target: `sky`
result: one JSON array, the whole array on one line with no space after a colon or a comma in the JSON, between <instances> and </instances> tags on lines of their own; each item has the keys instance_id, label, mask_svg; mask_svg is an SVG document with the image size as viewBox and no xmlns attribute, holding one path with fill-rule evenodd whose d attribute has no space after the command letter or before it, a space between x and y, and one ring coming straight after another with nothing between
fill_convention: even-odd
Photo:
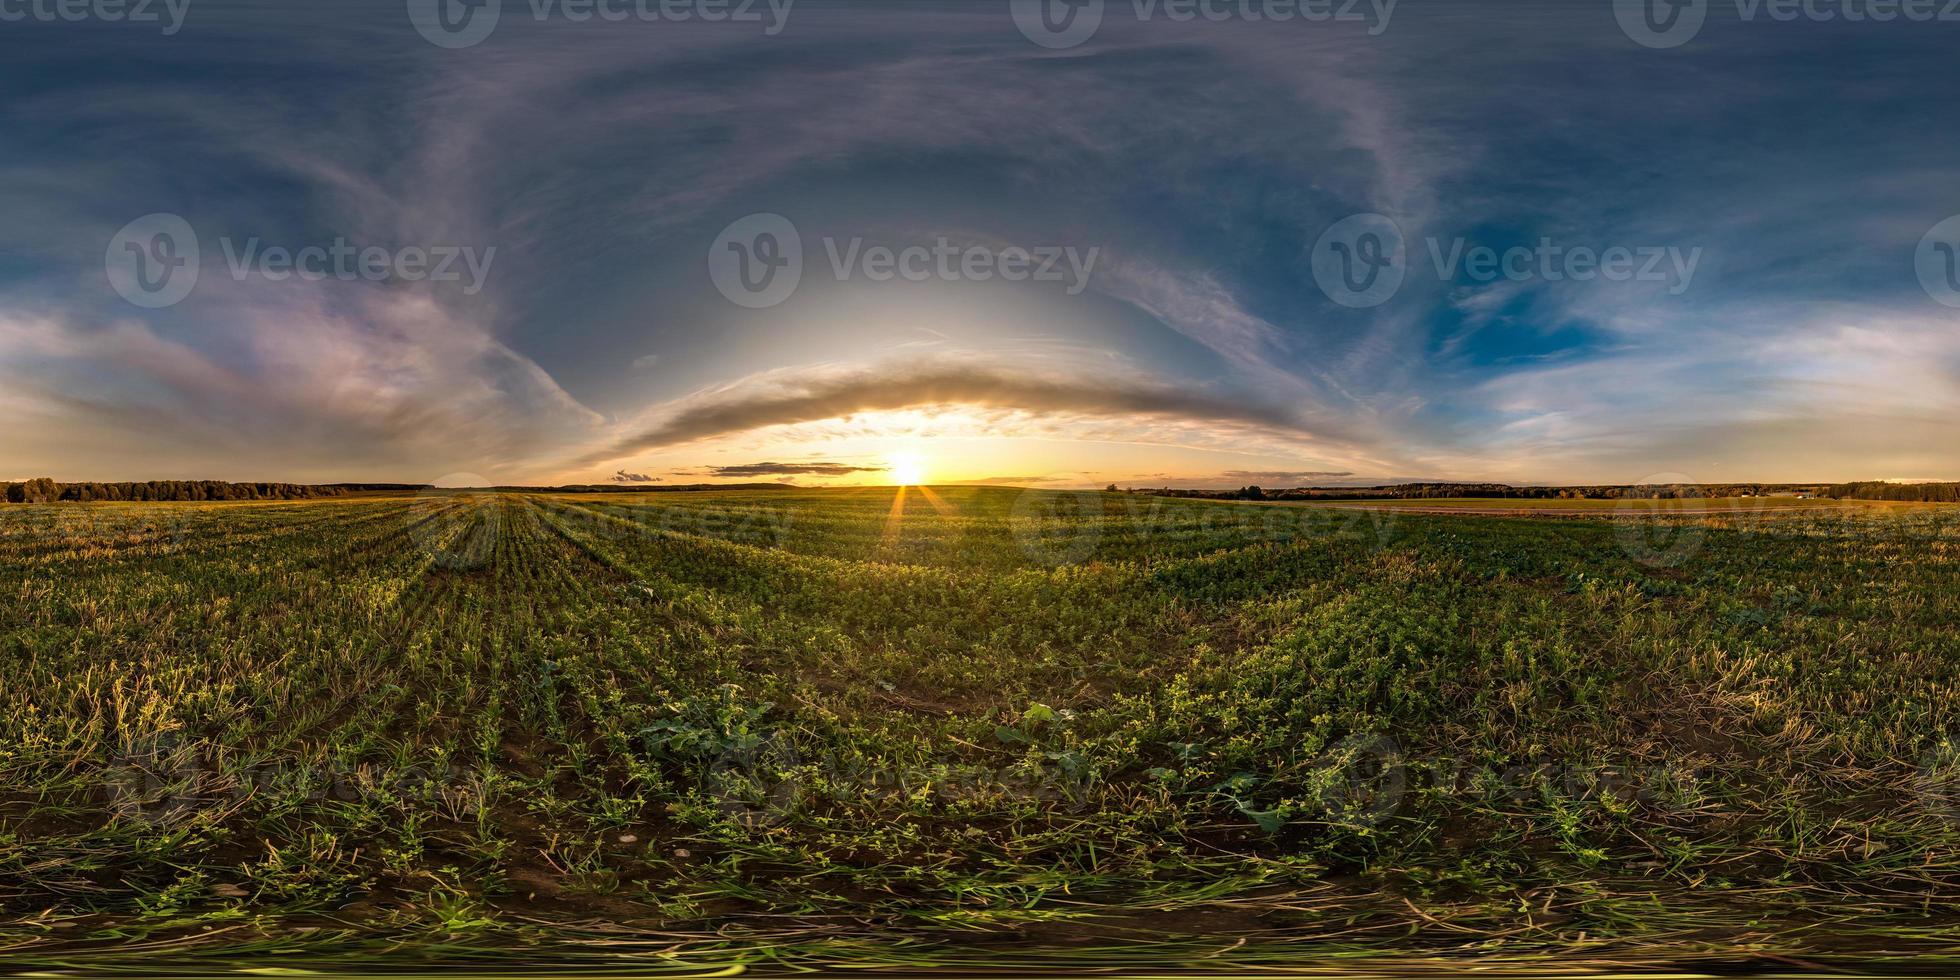
<instances>
[{"instance_id":1,"label":"sky","mask_svg":"<svg viewBox=\"0 0 1960 980\"><path fill-rule=\"evenodd\" d=\"M0 479L471 483L700 483L1294 486L1432 479L1592 483L1960 479L1960 56L1960 12L1873 0L1498 3L1469 0L883 0L355 0L325 4L164 0L0 0Z\"/></svg>"}]
</instances>

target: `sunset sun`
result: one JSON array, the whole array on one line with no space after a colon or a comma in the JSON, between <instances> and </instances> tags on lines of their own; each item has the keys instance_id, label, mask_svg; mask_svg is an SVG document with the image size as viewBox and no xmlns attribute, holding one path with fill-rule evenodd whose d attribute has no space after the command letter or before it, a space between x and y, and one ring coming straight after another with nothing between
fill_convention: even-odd
<instances>
[{"instance_id":1,"label":"sunset sun","mask_svg":"<svg viewBox=\"0 0 1960 980\"><path fill-rule=\"evenodd\" d=\"M916 454L896 454L889 457L888 466L894 483L901 486L913 486L925 482L926 468L924 459Z\"/></svg>"}]
</instances>

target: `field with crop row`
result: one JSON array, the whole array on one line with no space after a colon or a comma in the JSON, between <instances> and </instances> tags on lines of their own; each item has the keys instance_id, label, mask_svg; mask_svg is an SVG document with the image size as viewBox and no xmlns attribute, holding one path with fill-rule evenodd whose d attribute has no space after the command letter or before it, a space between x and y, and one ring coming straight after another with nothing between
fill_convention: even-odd
<instances>
[{"instance_id":1,"label":"field with crop row","mask_svg":"<svg viewBox=\"0 0 1960 980\"><path fill-rule=\"evenodd\" d=\"M1157 942L1192 950L1252 938L1242 957L1328 952L1749 956L1944 950L1960 945L1960 791L1950 733L1960 706L1960 513L1938 507L1754 508L1726 514L1489 517L991 488L580 496L451 493L296 502L16 506L0 509L0 960L47 964L79 949L147 958L256 951L344 955L571 949L596 957L651 950L809 962L892 958L950 963L974 948L1034 957Z\"/></svg>"}]
</instances>

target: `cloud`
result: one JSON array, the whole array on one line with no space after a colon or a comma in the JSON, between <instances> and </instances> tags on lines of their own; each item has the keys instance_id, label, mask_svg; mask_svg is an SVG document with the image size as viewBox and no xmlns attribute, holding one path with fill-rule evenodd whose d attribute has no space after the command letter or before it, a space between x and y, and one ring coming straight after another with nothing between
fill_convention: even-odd
<instances>
[{"instance_id":1,"label":"cloud","mask_svg":"<svg viewBox=\"0 0 1960 980\"><path fill-rule=\"evenodd\" d=\"M964 485L1009 486L1060 482L1059 478L1047 476L995 476L977 479L958 481Z\"/></svg>"},{"instance_id":2,"label":"cloud","mask_svg":"<svg viewBox=\"0 0 1960 980\"><path fill-rule=\"evenodd\" d=\"M1221 475L1228 479L1302 483L1310 481L1351 477L1354 473L1347 471L1275 471L1229 470Z\"/></svg>"},{"instance_id":3,"label":"cloud","mask_svg":"<svg viewBox=\"0 0 1960 980\"><path fill-rule=\"evenodd\" d=\"M775 475L845 476L853 473L882 471L885 467L852 465L830 462L809 462L797 463L762 462L757 463L710 467L712 475L722 477L747 477Z\"/></svg>"},{"instance_id":4,"label":"cloud","mask_svg":"<svg viewBox=\"0 0 1960 980\"><path fill-rule=\"evenodd\" d=\"M13 140L1 141L0 406L0 457L13 470L72 478L433 479L450 470L524 483L575 455L617 464L641 450L829 419L784 435L880 434L880 411L968 406L939 420L974 432L1127 447L1231 448L1245 456L1180 466L1188 473L1308 459L1328 468L1518 482L1624 482L1664 470L1801 478L1950 471L1960 362L1949 313L1922 293L1908 259L1921 234L1953 211L1950 176L1960 134L1938 125L1938 102L1846 94L1844 76L1940 91L1960 74L1940 36L1874 31L1868 45L1832 48L1830 31L1739 31L1717 45L1732 58L1655 58L1584 6L1474 4L1462 15L1407 15L1383 38L1237 22L1189 32L1164 20L1110 19L1092 46L1059 57L1032 50L1000 15L951 4L812 6L808 28L764 44L726 24L505 23L493 47L511 56L436 59L412 30L353 31L342 12L293 6L277 19L223 11L164 60L125 55L116 31L8 46L0 68ZM824 283L813 240L805 284L776 320L731 309L699 273L703 251L726 222L762 209L791 215L810 238L899 226L916 239L1111 246L1087 293L1071 300L897 283ZM217 235L291 248L341 234L358 243L497 246L504 256L478 298L410 287L227 281ZM1682 297L1635 283L1446 280L1431 266L1429 237L1483 244L1706 247L1709 261ZM99 262L107 237L131 216L180 211L206 236L204 282L176 311L137 311L109 295ZM1409 278L1391 302L1371 311L1337 308L1318 291L1305 256L1329 223L1362 210L1392 215L1409 237ZM1053 363L866 367L921 330L952 344L1053 343L1111 351L1152 374ZM799 458L805 451L762 444L723 459ZM1543 79L1589 73L1589 84L1545 87ZM783 369L818 359L861 366Z\"/></svg>"},{"instance_id":5,"label":"cloud","mask_svg":"<svg viewBox=\"0 0 1960 980\"><path fill-rule=\"evenodd\" d=\"M624 483L649 483L660 482L660 478L640 473L635 473L620 469L613 478L613 482Z\"/></svg>"},{"instance_id":6,"label":"cloud","mask_svg":"<svg viewBox=\"0 0 1960 980\"><path fill-rule=\"evenodd\" d=\"M246 299L222 292L213 284L203 345L129 319L98 325L61 316L0 316L0 404L17 423L0 430L0 456L70 479L188 478L334 480L369 474L418 482L466 471L498 479L522 476L535 456L567 440L589 439L603 421L557 386L547 374L469 321L410 290L377 291L336 304L314 294Z\"/></svg>"},{"instance_id":7,"label":"cloud","mask_svg":"<svg viewBox=\"0 0 1960 980\"><path fill-rule=\"evenodd\" d=\"M770 372L687 399L655 413L657 420L641 431L582 457L584 465L601 463L652 450L772 426L841 418L866 412L949 406L1013 409L1044 415L1201 420L1305 433L1290 412L1254 399L1226 397L1139 376L1086 377L1011 369L1004 366L940 359L859 369L835 368Z\"/></svg>"}]
</instances>

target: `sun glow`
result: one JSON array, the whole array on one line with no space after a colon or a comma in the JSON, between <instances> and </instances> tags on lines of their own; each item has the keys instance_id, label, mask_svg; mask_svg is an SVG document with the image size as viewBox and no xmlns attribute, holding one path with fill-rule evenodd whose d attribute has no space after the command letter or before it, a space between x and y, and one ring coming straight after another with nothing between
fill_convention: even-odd
<instances>
[{"instance_id":1,"label":"sun glow","mask_svg":"<svg viewBox=\"0 0 1960 980\"><path fill-rule=\"evenodd\" d=\"M900 486L912 486L924 483L926 475L925 462L921 455L909 454L895 454L889 457L888 468L894 482Z\"/></svg>"}]
</instances>

